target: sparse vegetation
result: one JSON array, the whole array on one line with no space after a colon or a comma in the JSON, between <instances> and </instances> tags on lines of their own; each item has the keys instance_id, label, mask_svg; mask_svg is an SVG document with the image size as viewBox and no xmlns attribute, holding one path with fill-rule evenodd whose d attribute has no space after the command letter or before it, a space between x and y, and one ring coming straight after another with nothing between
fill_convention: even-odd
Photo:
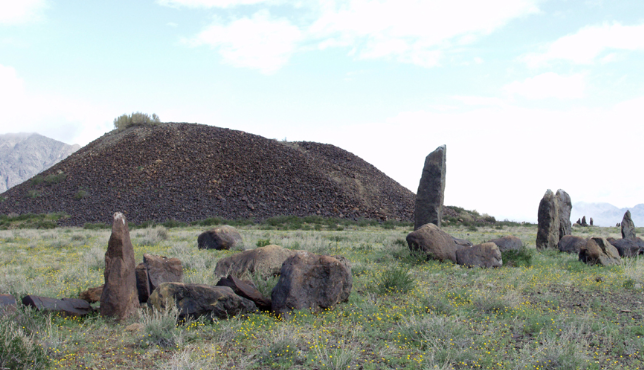
<instances>
[{"instance_id":1,"label":"sparse vegetation","mask_svg":"<svg viewBox=\"0 0 644 370\"><path fill-rule=\"evenodd\" d=\"M131 114L124 114L114 119L114 125L115 129L121 130L130 127L134 126L151 125L155 125L161 123L159 117L155 114L150 115L143 113L139 112L135 112Z\"/></svg>"},{"instance_id":2,"label":"sparse vegetation","mask_svg":"<svg viewBox=\"0 0 644 370\"><path fill-rule=\"evenodd\" d=\"M69 217L63 213L53 213L51 214L34 214L12 215L0 215L0 230L15 229L52 229L57 227L58 220Z\"/></svg>"},{"instance_id":3,"label":"sparse vegetation","mask_svg":"<svg viewBox=\"0 0 644 370\"><path fill-rule=\"evenodd\" d=\"M79 319L36 313L20 305L15 316L0 316L0 331L23 327L24 346L33 345L31 355L21 355L27 362L41 355L51 368L222 369L310 369L338 368L347 369L550 369L635 369L644 365L644 309L641 304L644 280L644 258L627 259L622 266L607 267L588 266L578 261L577 256L553 251L537 251L534 247L537 227L518 225L496 229L494 225L480 226L472 233L464 226L443 227L449 234L478 243L512 233L529 246L516 254L531 262L508 267L513 258L504 253L504 266L496 269L471 268L414 257L403 240L410 227L393 227L346 225L344 230L265 229L266 224L239 227L246 246L256 246L261 240L296 249L337 254L347 257L352 264L353 288L348 302L316 314L298 310L286 321L264 312L222 320L197 320L177 324L176 312L141 309L138 317L120 325L95 315ZM19 299L27 293L59 298L76 296L80 291L103 284L104 254L110 232L102 229L59 228L54 230L15 229L0 231L0 292L9 292ZM199 250L195 240L204 227L199 225L161 229L160 225L138 226L131 234L137 263L145 253L179 258L183 264L185 283L217 284L212 272L218 260L236 253L232 251ZM247 277L268 297L279 277L263 278L253 275ZM620 228L598 228L594 231L603 236L620 237ZM20 317L13 328L8 322ZM138 329L125 328L138 323Z\"/></svg>"},{"instance_id":4,"label":"sparse vegetation","mask_svg":"<svg viewBox=\"0 0 644 370\"><path fill-rule=\"evenodd\" d=\"M77 200L79 200L85 198L89 196L88 192L82 189L75 194L74 198Z\"/></svg>"}]
</instances>

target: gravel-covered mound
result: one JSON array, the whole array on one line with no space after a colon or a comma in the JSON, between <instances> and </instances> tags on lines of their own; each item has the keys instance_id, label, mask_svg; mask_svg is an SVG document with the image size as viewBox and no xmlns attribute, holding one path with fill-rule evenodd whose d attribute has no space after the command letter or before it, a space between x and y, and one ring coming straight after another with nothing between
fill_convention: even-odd
<instances>
[{"instance_id":1,"label":"gravel-covered mound","mask_svg":"<svg viewBox=\"0 0 644 370\"><path fill-rule=\"evenodd\" d=\"M414 207L414 194L359 157L332 145L309 142L281 142L243 132L204 125L180 123L166 123L155 126L134 127L105 134L40 175L40 181L27 181L0 195L0 214L65 212L71 217L60 222L69 225L82 225L87 222L110 222L113 212L124 211L129 221L137 223L150 220L162 222L171 219L187 222L212 217L231 219L252 218L259 220L280 215L318 215L327 217L411 220Z\"/></svg>"}]
</instances>

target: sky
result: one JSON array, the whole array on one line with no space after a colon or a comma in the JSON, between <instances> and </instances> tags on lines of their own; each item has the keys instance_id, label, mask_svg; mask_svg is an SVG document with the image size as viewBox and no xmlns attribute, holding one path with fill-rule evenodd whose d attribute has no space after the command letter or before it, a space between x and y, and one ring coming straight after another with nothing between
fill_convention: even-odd
<instances>
[{"instance_id":1,"label":"sky","mask_svg":"<svg viewBox=\"0 0 644 370\"><path fill-rule=\"evenodd\" d=\"M499 220L536 221L539 201L547 189L565 189L574 202L606 202L622 208L644 203L644 182L640 166L644 133L644 1L638 0L307 0L187 0L113 1L0 0L0 133L35 132L71 144L87 144L113 129L114 117L133 112L156 113L163 122L193 122L244 131L280 140L330 143L358 155L415 193L426 156L440 145L447 145L447 171L445 203L493 215Z\"/></svg>"}]
</instances>

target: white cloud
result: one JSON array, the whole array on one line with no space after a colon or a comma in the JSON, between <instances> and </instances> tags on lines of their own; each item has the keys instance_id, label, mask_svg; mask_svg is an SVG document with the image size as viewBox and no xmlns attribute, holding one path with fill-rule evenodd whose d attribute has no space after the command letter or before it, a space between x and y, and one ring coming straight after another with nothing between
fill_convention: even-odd
<instances>
[{"instance_id":1,"label":"white cloud","mask_svg":"<svg viewBox=\"0 0 644 370\"><path fill-rule=\"evenodd\" d=\"M38 19L42 10L46 7L46 0L0 0L0 24L15 24L26 23Z\"/></svg>"},{"instance_id":2,"label":"white cloud","mask_svg":"<svg viewBox=\"0 0 644 370\"><path fill-rule=\"evenodd\" d=\"M58 96L44 95L32 92L25 88L24 83L15 69L9 66L0 65L0 109L4 117L0 122L0 133L19 132L36 132L49 137L69 143L78 143L83 145L96 138L112 128L112 119L117 116L116 112L108 108L85 101Z\"/></svg>"},{"instance_id":3,"label":"white cloud","mask_svg":"<svg viewBox=\"0 0 644 370\"><path fill-rule=\"evenodd\" d=\"M171 6L232 8L236 6L261 3L264 9L251 17L240 18L226 24L218 20L191 40L192 45L206 44L218 49L226 62L235 66L260 69L266 73L273 72L285 64L295 51L304 51L303 43L315 43L321 50L333 47L349 48L349 54L359 59L388 59L429 68L439 65L445 53L453 47L471 43L503 26L513 19L540 12L537 5L541 0L490 0L485 2L466 0L313 0L306 3L307 15L297 19L271 19L267 10L268 6L283 3L279 0L158 0L158 4ZM302 2L283 2L295 7L302 7Z\"/></svg>"},{"instance_id":4,"label":"white cloud","mask_svg":"<svg viewBox=\"0 0 644 370\"><path fill-rule=\"evenodd\" d=\"M619 50L627 51L644 50L644 24L629 26L624 26L618 23L598 25L581 28L577 33L562 37L545 47L545 52L527 54L521 58L530 66L534 67L546 65L553 61L562 60L577 64L594 64L599 58L603 62L608 62L616 59L615 55L603 55L610 51Z\"/></svg>"},{"instance_id":5,"label":"white cloud","mask_svg":"<svg viewBox=\"0 0 644 370\"><path fill-rule=\"evenodd\" d=\"M264 3L276 3L276 0L156 0L159 5L174 7L203 8L226 8L238 6L243 5L248 5Z\"/></svg>"},{"instance_id":6,"label":"white cloud","mask_svg":"<svg viewBox=\"0 0 644 370\"><path fill-rule=\"evenodd\" d=\"M349 46L355 48L357 57L366 59L383 58L393 58L400 62L429 67L438 65L442 54L453 44L467 44L503 26L513 19L538 12L538 0L495 0L486 2L463 0L446 1L434 0L320 0L321 17L309 28L312 35L322 40L319 47L329 47L329 39L333 40L331 46Z\"/></svg>"},{"instance_id":7,"label":"white cloud","mask_svg":"<svg viewBox=\"0 0 644 370\"><path fill-rule=\"evenodd\" d=\"M576 74L567 76L563 76L552 72L548 72L520 81L515 81L504 86L503 89L509 93L523 96L530 99L540 99L551 98L566 99L583 98L586 87L586 78L585 74Z\"/></svg>"},{"instance_id":8,"label":"white cloud","mask_svg":"<svg viewBox=\"0 0 644 370\"><path fill-rule=\"evenodd\" d=\"M250 18L237 19L226 24L218 20L188 42L193 46L206 45L217 48L226 63L238 67L244 67L258 69L262 72L268 74L273 73L287 63L290 57L303 37L300 30L285 19L273 19L267 11L259 11Z\"/></svg>"}]
</instances>

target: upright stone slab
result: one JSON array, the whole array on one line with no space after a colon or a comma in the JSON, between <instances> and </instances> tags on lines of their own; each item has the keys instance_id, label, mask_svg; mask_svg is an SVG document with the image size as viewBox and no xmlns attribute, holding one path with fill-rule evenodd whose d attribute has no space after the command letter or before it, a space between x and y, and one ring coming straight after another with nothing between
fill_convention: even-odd
<instances>
[{"instance_id":1,"label":"upright stone slab","mask_svg":"<svg viewBox=\"0 0 644 370\"><path fill-rule=\"evenodd\" d=\"M133 249L125 216L121 213L115 213L113 217L112 233L108 243L108 248L105 255L105 270L104 275L105 283L101 297L100 304L100 312L102 317L113 317L120 321L127 319L136 313L139 306L139 299L136 285L135 268L136 267Z\"/></svg>"},{"instance_id":2,"label":"upright stone slab","mask_svg":"<svg viewBox=\"0 0 644 370\"><path fill-rule=\"evenodd\" d=\"M538 228L536 242L536 249L556 248L559 241L559 230L560 224L558 212L557 202L553 193L550 189L548 189L539 204L538 217Z\"/></svg>"},{"instance_id":3,"label":"upright stone slab","mask_svg":"<svg viewBox=\"0 0 644 370\"><path fill-rule=\"evenodd\" d=\"M625 239L635 239L636 237L635 228L634 223L631 217L631 214L629 210L627 210L623 217L623 219L621 223L621 228L622 238Z\"/></svg>"},{"instance_id":4,"label":"upright stone slab","mask_svg":"<svg viewBox=\"0 0 644 370\"><path fill-rule=\"evenodd\" d=\"M439 147L427 156L425 162L415 201L415 231L426 224L431 223L441 227L442 211L444 196L446 173L446 146L444 145Z\"/></svg>"},{"instance_id":5,"label":"upright stone slab","mask_svg":"<svg viewBox=\"0 0 644 370\"><path fill-rule=\"evenodd\" d=\"M571 235L572 229L570 219L571 212L572 206L571 199L568 193L561 189L559 189L556 194L557 206L559 218L559 241L566 235Z\"/></svg>"}]
</instances>

